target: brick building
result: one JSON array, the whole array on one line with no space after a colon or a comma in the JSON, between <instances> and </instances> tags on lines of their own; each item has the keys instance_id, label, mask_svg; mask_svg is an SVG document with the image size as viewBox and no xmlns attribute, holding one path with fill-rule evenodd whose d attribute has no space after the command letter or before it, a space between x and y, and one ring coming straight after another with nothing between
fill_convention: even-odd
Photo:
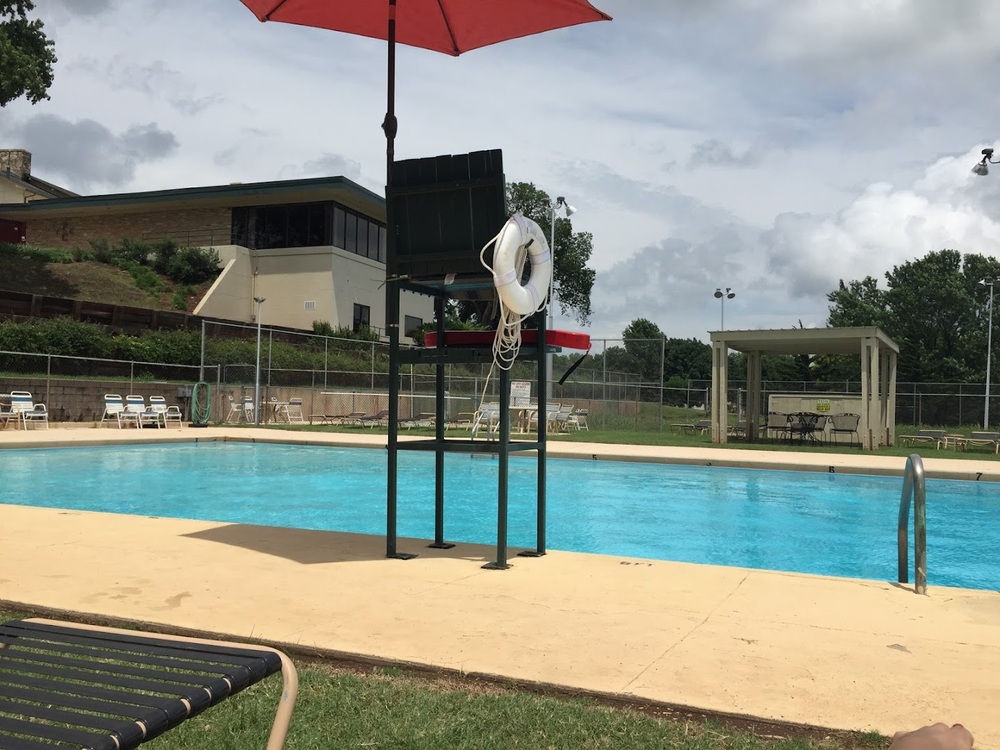
<instances>
[{"instance_id":1,"label":"brick building","mask_svg":"<svg viewBox=\"0 0 1000 750\"><path fill-rule=\"evenodd\" d=\"M0 150L0 241L22 241L35 246L89 249L91 242L102 240L114 244L126 239L152 241L170 238L185 246L214 248L219 254L223 271L194 312L202 316L248 322L255 321L255 297L266 298L260 314L265 324L310 329L317 319L335 326L367 326L383 332L386 328L384 291L386 240L385 199L342 176L86 196L77 195L31 176L31 154L22 150ZM405 333L433 316L432 300L404 291L399 323Z\"/></svg>"}]
</instances>

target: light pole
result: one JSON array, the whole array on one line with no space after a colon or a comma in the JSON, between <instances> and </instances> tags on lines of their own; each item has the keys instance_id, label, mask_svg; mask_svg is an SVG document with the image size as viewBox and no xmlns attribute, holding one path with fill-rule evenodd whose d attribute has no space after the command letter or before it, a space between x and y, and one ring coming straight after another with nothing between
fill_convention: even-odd
<instances>
[{"instance_id":1,"label":"light pole","mask_svg":"<svg viewBox=\"0 0 1000 750\"><path fill-rule=\"evenodd\" d=\"M989 423L989 406L991 371L992 320L993 314L994 290L995 284L1000 283L1000 280L990 280L979 282L990 289L988 321L988 339L985 384L984 409L983 429L988 431Z\"/></svg>"},{"instance_id":2,"label":"light pole","mask_svg":"<svg viewBox=\"0 0 1000 750\"><path fill-rule=\"evenodd\" d=\"M260 364L261 342L261 306L266 299L255 295L254 300L257 306L256 311L257 333L256 358L254 404L254 424L259 426L260 416Z\"/></svg>"},{"instance_id":3,"label":"light pole","mask_svg":"<svg viewBox=\"0 0 1000 750\"><path fill-rule=\"evenodd\" d=\"M733 299L736 295L728 286L723 293L722 288L717 288L714 293L714 297L720 300L720 331L725 330L724 323L724 304L726 299Z\"/></svg>"},{"instance_id":4,"label":"light pole","mask_svg":"<svg viewBox=\"0 0 1000 750\"><path fill-rule=\"evenodd\" d=\"M552 272L550 276L549 293L546 325L548 330L552 330L554 323L553 307L554 303L555 257L555 222L557 212L562 208L567 218L576 212L576 208L569 204L563 196L558 196L555 202L550 205L550 238L549 249ZM551 352L546 352L547 373L547 385L546 389L547 399L551 399L552 395L553 367L553 356Z\"/></svg>"}]
</instances>

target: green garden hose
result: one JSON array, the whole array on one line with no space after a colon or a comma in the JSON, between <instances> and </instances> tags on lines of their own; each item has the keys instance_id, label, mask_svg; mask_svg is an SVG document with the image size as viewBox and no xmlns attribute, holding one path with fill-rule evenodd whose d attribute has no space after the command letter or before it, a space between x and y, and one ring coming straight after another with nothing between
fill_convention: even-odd
<instances>
[{"instance_id":1,"label":"green garden hose","mask_svg":"<svg viewBox=\"0 0 1000 750\"><path fill-rule=\"evenodd\" d=\"M196 382L192 392L191 409L192 426L203 427L208 426L211 414L211 406L210 383L203 381Z\"/></svg>"}]
</instances>

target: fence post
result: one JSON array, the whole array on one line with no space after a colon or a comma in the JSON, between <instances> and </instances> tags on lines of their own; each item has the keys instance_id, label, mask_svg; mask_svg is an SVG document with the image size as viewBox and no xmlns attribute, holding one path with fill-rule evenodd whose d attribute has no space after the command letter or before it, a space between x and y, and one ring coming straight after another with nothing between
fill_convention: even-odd
<instances>
[{"instance_id":1,"label":"fence post","mask_svg":"<svg viewBox=\"0 0 1000 750\"><path fill-rule=\"evenodd\" d=\"M51 372L52 354L46 356L47 369L46 378L46 390L45 401L46 405L51 404L50 394L51 380ZM25 430L27 426L25 422Z\"/></svg>"},{"instance_id":2,"label":"fence post","mask_svg":"<svg viewBox=\"0 0 1000 750\"><path fill-rule=\"evenodd\" d=\"M659 401L659 411L658 418L659 430L662 431L664 427L663 412L664 379L665 361L665 337L661 337L661 364L660 373L659 392L660 396Z\"/></svg>"}]
</instances>

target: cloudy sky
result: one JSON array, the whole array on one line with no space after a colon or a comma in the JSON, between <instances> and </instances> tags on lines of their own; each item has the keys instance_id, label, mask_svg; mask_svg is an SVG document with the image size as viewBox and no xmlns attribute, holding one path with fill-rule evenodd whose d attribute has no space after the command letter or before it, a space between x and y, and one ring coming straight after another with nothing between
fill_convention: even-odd
<instances>
[{"instance_id":1,"label":"cloudy sky","mask_svg":"<svg viewBox=\"0 0 1000 750\"><path fill-rule=\"evenodd\" d=\"M593 233L595 284L590 334L614 339L633 318L648 317L668 335L706 340L723 313L715 289L730 286L737 295L725 305L725 328L748 329L824 325L828 310L826 295L842 280L879 277L894 265L946 247L966 253L1000 254L1000 167L987 179L969 173L983 147L996 145L1000 132L1000 3L989 0L592 0L615 20L551 32L452 57L402 46L397 54L397 159L502 147L507 180L529 182L576 205L573 229ZM23 147L33 152L33 174L81 193L107 193L341 174L379 193L384 183L385 44L376 40L258 20L237 0L174 0L149 4L132 0L35 0L59 59L50 100L33 106L21 99L0 111L0 147Z\"/></svg>"}]
</instances>

